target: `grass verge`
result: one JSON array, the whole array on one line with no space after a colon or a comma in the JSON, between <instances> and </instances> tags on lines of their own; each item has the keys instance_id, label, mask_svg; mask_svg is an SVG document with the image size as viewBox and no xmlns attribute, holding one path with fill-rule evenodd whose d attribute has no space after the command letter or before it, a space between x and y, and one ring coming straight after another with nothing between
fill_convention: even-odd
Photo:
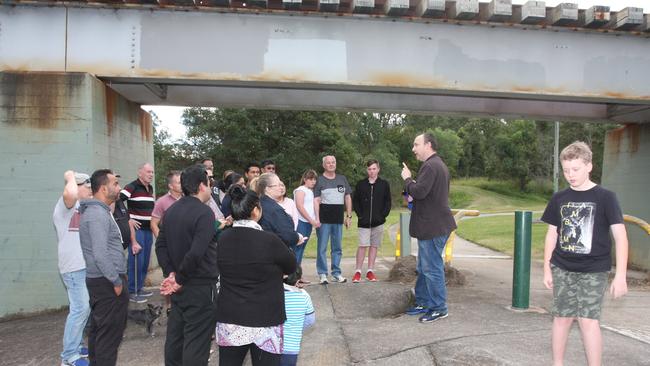
<instances>
[{"instance_id":1,"label":"grass verge","mask_svg":"<svg viewBox=\"0 0 650 366\"><path fill-rule=\"evenodd\" d=\"M389 230L392 225L399 222L399 213L405 210L397 208L392 210L388 217L384 226L384 234L381 246L378 252L378 256L393 257L395 256L395 243L391 241L389 234ZM355 214L353 217L351 227L348 229L343 228L342 248L344 257L355 257L358 246L358 237L357 218ZM316 258L317 245L316 230L313 230L304 253L304 257L309 258ZM330 246L328 243L328 262L329 264L330 252Z\"/></svg>"},{"instance_id":2,"label":"grass verge","mask_svg":"<svg viewBox=\"0 0 650 366\"><path fill-rule=\"evenodd\" d=\"M502 215L498 216L493 216L472 218L461 220L458 226L457 235L488 248L511 255L514 253L514 215ZM533 259L543 259L544 241L547 225L540 223L533 223L532 227L531 250ZM541 216L540 214L533 214L533 222Z\"/></svg>"}]
</instances>

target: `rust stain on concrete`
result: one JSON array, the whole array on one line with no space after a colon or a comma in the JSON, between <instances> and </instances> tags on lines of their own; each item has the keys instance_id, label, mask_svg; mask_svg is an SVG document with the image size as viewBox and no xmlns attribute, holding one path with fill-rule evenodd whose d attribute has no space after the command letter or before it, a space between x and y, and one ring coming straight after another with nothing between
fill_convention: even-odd
<instances>
[{"instance_id":1,"label":"rust stain on concrete","mask_svg":"<svg viewBox=\"0 0 650 366\"><path fill-rule=\"evenodd\" d=\"M639 124L630 124L625 126L627 131L628 139L629 152L632 154L638 152L639 148L641 132Z\"/></svg>"},{"instance_id":2,"label":"rust stain on concrete","mask_svg":"<svg viewBox=\"0 0 650 366\"><path fill-rule=\"evenodd\" d=\"M141 135L142 139L148 142L152 142L153 132L152 119L149 113L139 108L139 114L138 119L140 127Z\"/></svg>"},{"instance_id":3,"label":"rust stain on concrete","mask_svg":"<svg viewBox=\"0 0 650 366\"><path fill-rule=\"evenodd\" d=\"M621 147L627 140L627 152L631 154L637 153L639 149L641 132L639 124L628 124L624 126L607 132L607 141L613 152L617 154L621 154Z\"/></svg>"},{"instance_id":4,"label":"rust stain on concrete","mask_svg":"<svg viewBox=\"0 0 650 366\"><path fill-rule=\"evenodd\" d=\"M115 115L117 110L117 104L118 94L112 89L109 86L105 85L105 108L107 128L107 135L111 136L113 131Z\"/></svg>"},{"instance_id":5,"label":"rust stain on concrete","mask_svg":"<svg viewBox=\"0 0 650 366\"><path fill-rule=\"evenodd\" d=\"M620 146L623 135L625 130L625 126L609 131L608 131L606 135L607 140L608 144L611 148L612 152L614 152L617 154L621 153L620 152Z\"/></svg>"},{"instance_id":6,"label":"rust stain on concrete","mask_svg":"<svg viewBox=\"0 0 650 366\"><path fill-rule=\"evenodd\" d=\"M83 75L77 74L21 72L1 72L0 81L4 90L5 105L9 106L7 120L10 124L26 126L39 129L56 129L61 120L65 119L66 108L70 105L71 101L78 96L79 89L83 83Z\"/></svg>"}]
</instances>

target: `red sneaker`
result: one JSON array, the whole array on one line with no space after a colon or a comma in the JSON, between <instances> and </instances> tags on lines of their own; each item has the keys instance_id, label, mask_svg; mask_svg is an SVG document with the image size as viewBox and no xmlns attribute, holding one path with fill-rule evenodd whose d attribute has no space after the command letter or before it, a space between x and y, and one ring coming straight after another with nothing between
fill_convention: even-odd
<instances>
[{"instance_id":1,"label":"red sneaker","mask_svg":"<svg viewBox=\"0 0 650 366\"><path fill-rule=\"evenodd\" d=\"M375 276L373 271L368 271L366 274L366 279L371 282L376 282L377 280L376 276Z\"/></svg>"},{"instance_id":2,"label":"red sneaker","mask_svg":"<svg viewBox=\"0 0 650 366\"><path fill-rule=\"evenodd\" d=\"M357 271L356 271L352 279L353 284L354 283L356 283L360 282L361 276L361 272Z\"/></svg>"}]
</instances>

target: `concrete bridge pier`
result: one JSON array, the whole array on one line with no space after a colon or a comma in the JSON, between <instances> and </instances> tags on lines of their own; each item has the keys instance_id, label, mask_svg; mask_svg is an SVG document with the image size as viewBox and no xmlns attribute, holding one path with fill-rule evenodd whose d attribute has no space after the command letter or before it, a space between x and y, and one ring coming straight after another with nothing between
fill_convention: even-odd
<instances>
[{"instance_id":1,"label":"concrete bridge pier","mask_svg":"<svg viewBox=\"0 0 650 366\"><path fill-rule=\"evenodd\" d=\"M646 221L650 221L650 173L650 124L630 124L615 130L609 131L605 143L602 184L616 193L624 213L638 217ZM638 225L626 224L630 246L629 264L633 267L650 271L650 238Z\"/></svg>"},{"instance_id":2,"label":"concrete bridge pier","mask_svg":"<svg viewBox=\"0 0 650 366\"><path fill-rule=\"evenodd\" d=\"M85 73L34 73L0 72L0 181L0 318L13 314L30 313L69 305L58 273L57 258L57 242L52 223L53 208L63 189L63 171L70 169L91 173L97 168L111 168L122 175L122 184L135 178L137 165L145 161L153 161L153 129L151 117L136 104L125 99L92 75Z\"/></svg>"}]
</instances>

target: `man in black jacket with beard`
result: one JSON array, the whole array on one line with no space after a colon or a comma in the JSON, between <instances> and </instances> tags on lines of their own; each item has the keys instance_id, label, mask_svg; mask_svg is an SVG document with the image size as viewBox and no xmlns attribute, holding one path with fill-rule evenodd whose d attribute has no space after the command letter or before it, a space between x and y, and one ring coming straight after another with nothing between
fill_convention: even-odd
<instances>
[{"instance_id":1,"label":"man in black jacket with beard","mask_svg":"<svg viewBox=\"0 0 650 366\"><path fill-rule=\"evenodd\" d=\"M184 196L168 209L165 215L165 224L162 228L156 242L156 255L166 277L161 286L161 294L171 296L172 305L168 321L165 348L165 366L183 365L208 365L211 336L214 332L216 324L216 302L217 290L216 286L218 278L215 220L213 212L205 203L211 198L211 192L207 173L204 165L195 165L184 170L181 175L181 184Z\"/></svg>"},{"instance_id":2,"label":"man in black jacket with beard","mask_svg":"<svg viewBox=\"0 0 650 366\"><path fill-rule=\"evenodd\" d=\"M353 283L358 283L361 278L361 272L367 248L369 248L368 255L368 269L366 273L366 280L373 282L377 280L373 271L376 257L383 235L383 225L391 209L391 196L389 183L378 176L380 169L378 160L371 159L367 163L367 168L368 178L358 181L352 198L353 208L358 218L359 238L359 246L356 256L356 270L352 280Z\"/></svg>"}]
</instances>

